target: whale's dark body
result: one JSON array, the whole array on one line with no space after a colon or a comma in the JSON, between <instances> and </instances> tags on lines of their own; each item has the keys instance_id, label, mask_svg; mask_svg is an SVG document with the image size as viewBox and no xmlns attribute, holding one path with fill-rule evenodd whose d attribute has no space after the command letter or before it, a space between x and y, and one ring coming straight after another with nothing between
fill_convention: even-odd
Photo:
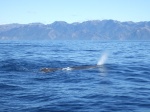
<instances>
[{"instance_id":1,"label":"whale's dark body","mask_svg":"<svg viewBox=\"0 0 150 112\"><path fill-rule=\"evenodd\" d=\"M88 69L100 67L99 65L84 65L80 66L69 67L63 68L42 68L41 71L44 72L52 72L60 70L77 70Z\"/></svg>"}]
</instances>

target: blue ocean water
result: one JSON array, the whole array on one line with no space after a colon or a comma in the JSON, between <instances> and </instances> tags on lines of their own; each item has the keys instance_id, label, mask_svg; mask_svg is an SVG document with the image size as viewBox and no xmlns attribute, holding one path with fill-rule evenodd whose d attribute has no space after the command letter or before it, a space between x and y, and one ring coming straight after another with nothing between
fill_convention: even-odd
<instances>
[{"instance_id":1,"label":"blue ocean water","mask_svg":"<svg viewBox=\"0 0 150 112\"><path fill-rule=\"evenodd\" d=\"M131 112L150 112L150 42L143 41L141 42L137 41L131 42L125 41L127 42L112 41L114 42L88 41L29 41L1 41L0 44L0 112L60 112ZM96 65L103 54L107 54L108 57L105 63L98 68L85 69L77 70L60 70L53 72L45 73L40 71L41 69L46 67L51 68L62 68L75 66L90 65Z\"/></svg>"}]
</instances>

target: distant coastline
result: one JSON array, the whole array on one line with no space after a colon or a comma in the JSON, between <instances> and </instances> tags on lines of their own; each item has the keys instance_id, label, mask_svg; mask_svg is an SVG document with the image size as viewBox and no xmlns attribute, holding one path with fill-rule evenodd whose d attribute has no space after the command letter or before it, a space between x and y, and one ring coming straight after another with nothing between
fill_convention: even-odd
<instances>
[{"instance_id":1,"label":"distant coastline","mask_svg":"<svg viewBox=\"0 0 150 112\"><path fill-rule=\"evenodd\" d=\"M150 40L150 21L136 22L129 21L127 22L122 22L114 20L93 20L89 21L85 21L81 23L76 22L70 24L66 22L62 21L57 21L51 24L47 24L47 25L40 23L20 24L14 24L0 25L0 40L123 40L121 41L128 40Z\"/></svg>"}]
</instances>

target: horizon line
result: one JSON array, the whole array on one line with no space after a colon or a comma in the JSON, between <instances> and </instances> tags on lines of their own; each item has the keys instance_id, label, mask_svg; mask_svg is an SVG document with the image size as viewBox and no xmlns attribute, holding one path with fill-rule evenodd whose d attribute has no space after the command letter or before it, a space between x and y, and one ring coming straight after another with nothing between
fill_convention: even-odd
<instances>
[{"instance_id":1,"label":"horizon line","mask_svg":"<svg viewBox=\"0 0 150 112\"><path fill-rule=\"evenodd\" d=\"M143 21L129 21L131 20L127 21L121 21L113 19L94 19L92 20L93 19L89 20L81 21L69 22L61 20L57 20L49 23L40 22L36 22L22 23L17 22L11 23L6 23L0 24L1 25L5 25L18 24L22 25L33 24L40 24L47 25L52 24L56 22L64 22L68 24L81 23L87 22L90 21L109 21L110 20L118 22L123 22L121 23L126 22L138 23L141 22L150 22L150 21L145 21L147 20Z\"/></svg>"}]
</instances>

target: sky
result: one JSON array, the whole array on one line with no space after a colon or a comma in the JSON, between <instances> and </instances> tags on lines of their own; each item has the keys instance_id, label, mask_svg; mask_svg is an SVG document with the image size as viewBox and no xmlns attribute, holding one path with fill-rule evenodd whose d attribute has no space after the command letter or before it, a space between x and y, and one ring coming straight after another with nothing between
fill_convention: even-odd
<instances>
[{"instance_id":1,"label":"sky","mask_svg":"<svg viewBox=\"0 0 150 112\"><path fill-rule=\"evenodd\" d=\"M0 0L0 24L8 24L17 23L21 24L36 23L50 24L56 21L66 21L67 23L80 22L91 20L102 20L107 19L107 20L111 19L119 21L131 21L135 22L146 21L150 21L150 0Z\"/></svg>"}]
</instances>

